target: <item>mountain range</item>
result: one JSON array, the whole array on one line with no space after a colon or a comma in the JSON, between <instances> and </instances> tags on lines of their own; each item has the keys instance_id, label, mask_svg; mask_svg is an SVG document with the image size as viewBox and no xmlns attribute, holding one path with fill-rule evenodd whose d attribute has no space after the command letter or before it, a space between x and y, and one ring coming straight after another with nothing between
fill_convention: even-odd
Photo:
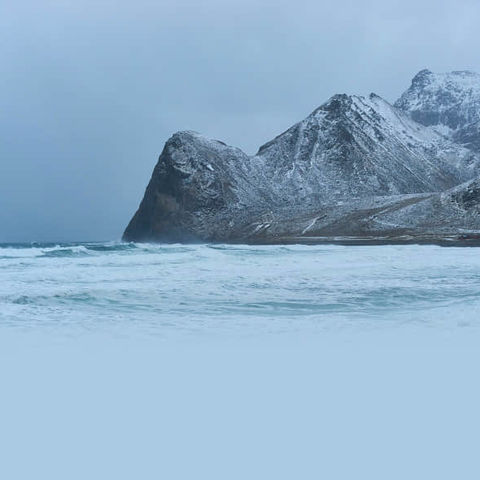
<instances>
[{"instance_id":1,"label":"mountain range","mask_svg":"<svg viewBox=\"0 0 480 480\"><path fill-rule=\"evenodd\" d=\"M249 156L239 149L190 131L176 133L166 142L139 208L125 230L124 240L131 241L183 242L188 241L266 243L316 243L324 241L357 242L466 242L480 239L480 75L466 71L437 74L422 69L413 79L410 86L393 105L375 94L365 97L345 94L335 95L300 122L258 149L257 155Z\"/></svg>"}]
</instances>

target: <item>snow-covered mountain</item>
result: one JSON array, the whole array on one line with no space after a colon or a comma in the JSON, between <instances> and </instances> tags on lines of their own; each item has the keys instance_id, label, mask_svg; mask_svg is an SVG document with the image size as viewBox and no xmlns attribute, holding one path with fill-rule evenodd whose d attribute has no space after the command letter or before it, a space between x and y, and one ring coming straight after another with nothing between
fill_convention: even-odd
<instances>
[{"instance_id":1,"label":"snow-covered mountain","mask_svg":"<svg viewBox=\"0 0 480 480\"><path fill-rule=\"evenodd\" d=\"M124 239L137 241L259 241L270 242L329 235L369 235L410 231L416 220L402 214L417 205L432 202L433 211L441 192L471 187L470 181L480 175L480 154L475 151L480 117L480 76L466 72L437 75L425 70L415 77L410 88L393 106L373 93L368 97L336 95L314 111L306 118L260 148L256 155L248 156L239 149L206 138L194 132L179 132L168 140L156 166L141 205L125 231ZM423 225L419 219L418 228L425 230ZM474 228L469 215L469 229Z\"/></svg>"},{"instance_id":2,"label":"snow-covered mountain","mask_svg":"<svg viewBox=\"0 0 480 480\"><path fill-rule=\"evenodd\" d=\"M260 148L257 157L265 165L270 177L264 179L271 182L280 195L285 192L291 197L292 189L296 189L298 199L315 197L322 201L358 197L428 192L443 190L471 178L478 172L478 157L435 132L416 123L403 113L375 94L368 97L336 95L306 118L270 142Z\"/></svg>"},{"instance_id":3,"label":"snow-covered mountain","mask_svg":"<svg viewBox=\"0 0 480 480\"><path fill-rule=\"evenodd\" d=\"M436 74L428 70L422 70L413 78L411 86L395 103L395 107L408 113L414 121L426 126L431 126L455 141L480 152L480 74L468 71L457 71L441 74Z\"/></svg>"}]
</instances>

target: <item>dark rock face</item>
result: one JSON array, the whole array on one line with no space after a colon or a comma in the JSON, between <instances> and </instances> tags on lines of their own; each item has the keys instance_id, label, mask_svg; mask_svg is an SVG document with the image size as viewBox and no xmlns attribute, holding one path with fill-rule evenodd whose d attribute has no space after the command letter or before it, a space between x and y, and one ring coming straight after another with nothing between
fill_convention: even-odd
<instances>
[{"instance_id":1,"label":"dark rock face","mask_svg":"<svg viewBox=\"0 0 480 480\"><path fill-rule=\"evenodd\" d=\"M464 146L472 151L480 153L480 119L479 121L467 124L459 129L452 133L452 140L457 143Z\"/></svg>"},{"instance_id":2,"label":"dark rock face","mask_svg":"<svg viewBox=\"0 0 480 480\"><path fill-rule=\"evenodd\" d=\"M125 230L124 239L130 241L182 242L186 241L261 242L267 243L297 241L340 235L396 235L426 233L431 234L480 229L480 220L477 215L477 184L471 180L480 176L479 134L480 104L476 103L476 89L480 90L480 77L466 72L454 72L443 77L424 70L413 79L412 85L394 107L376 95L365 97L336 95L306 118L260 148L256 156L248 156L240 150L192 132L178 132L167 141L138 210Z\"/></svg>"},{"instance_id":3,"label":"dark rock face","mask_svg":"<svg viewBox=\"0 0 480 480\"><path fill-rule=\"evenodd\" d=\"M238 149L227 146L221 142L207 139L193 132L179 132L171 137L167 142L155 168L141 204L124 233L124 239L130 241L167 241L174 242L224 238L227 232L227 227L233 216L232 205L238 208L247 203L257 203L257 187L249 180L250 158Z\"/></svg>"}]
</instances>

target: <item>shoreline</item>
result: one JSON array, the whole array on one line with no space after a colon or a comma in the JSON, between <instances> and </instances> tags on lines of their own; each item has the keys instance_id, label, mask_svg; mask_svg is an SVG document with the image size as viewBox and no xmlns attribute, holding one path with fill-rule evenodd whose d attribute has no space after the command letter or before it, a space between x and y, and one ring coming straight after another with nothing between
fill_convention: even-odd
<instances>
[{"instance_id":1,"label":"shoreline","mask_svg":"<svg viewBox=\"0 0 480 480\"><path fill-rule=\"evenodd\" d=\"M371 246L394 245L433 245L445 247L480 247L480 234L468 235L456 234L454 235L417 235L379 236L340 236L282 237L267 241L245 241L250 245L291 245L295 244L304 245L320 245L325 244L349 246ZM227 242L237 244L246 242Z\"/></svg>"}]
</instances>

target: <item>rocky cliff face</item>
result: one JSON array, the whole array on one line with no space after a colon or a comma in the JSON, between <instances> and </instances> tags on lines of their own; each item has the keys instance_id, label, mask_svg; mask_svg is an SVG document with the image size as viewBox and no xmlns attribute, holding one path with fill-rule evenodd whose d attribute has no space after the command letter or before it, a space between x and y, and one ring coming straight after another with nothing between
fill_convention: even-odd
<instances>
[{"instance_id":1,"label":"rocky cliff face","mask_svg":"<svg viewBox=\"0 0 480 480\"><path fill-rule=\"evenodd\" d=\"M194 132L179 132L172 136L167 142L155 168L140 207L130 222L124 234L124 239L138 241L193 241L207 239L213 240L226 238L233 226L233 220L247 215L246 206L260 206L265 202L259 188L253 180L252 173L253 167L251 158L238 149L226 145L219 141L208 139Z\"/></svg>"},{"instance_id":2,"label":"rocky cliff face","mask_svg":"<svg viewBox=\"0 0 480 480\"><path fill-rule=\"evenodd\" d=\"M192 132L179 132L168 140L156 166L141 205L124 233L124 239L131 241L237 241L256 242L297 241L335 235L398 235L407 232L441 232L480 229L480 220L476 220L476 183L470 181L480 175L480 157L479 153L480 87L479 75L456 71L442 77L423 70L414 79L410 88L393 106L373 93L368 97L336 95L303 120L260 148L256 156L248 156L240 150Z\"/></svg>"}]
</instances>

